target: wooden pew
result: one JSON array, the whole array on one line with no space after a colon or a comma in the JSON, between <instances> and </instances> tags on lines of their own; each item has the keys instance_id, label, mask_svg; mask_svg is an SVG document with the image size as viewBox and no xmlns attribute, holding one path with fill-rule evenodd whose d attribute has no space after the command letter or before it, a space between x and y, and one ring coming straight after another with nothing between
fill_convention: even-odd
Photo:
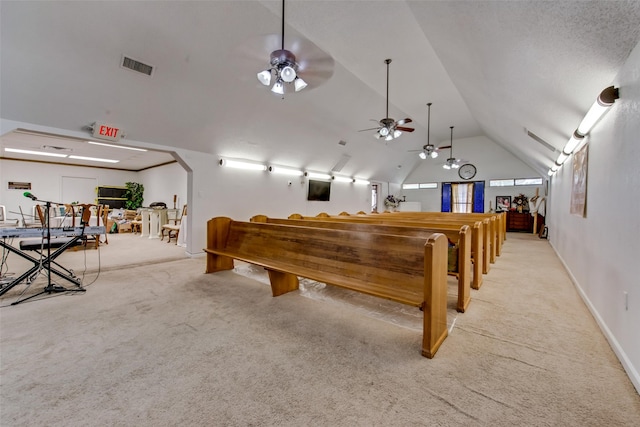
<instances>
[{"instance_id":1,"label":"wooden pew","mask_svg":"<svg viewBox=\"0 0 640 427\"><path fill-rule=\"evenodd\" d=\"M451 274L458 278L458 288L457 311L464 312L470 302L471 250L471 234L470 229L466 224L455 230L444 228L420 228L398 225L384 225L343 221L303 220L271 218L264 215L256 215L251 218L251 222L265 222L273 224L289 225L324 228L353 231L427 238L434 233L442 233L451 241L457 244L456 258L457 272Z\"/></svg>"},{"instance_id":2,"label":"wooden pew","mask_svg":"<svg viewBox=\"0 0 640 427\"><path fill-rule=\"evenodd\" d=\"M329 216L310 217L295 213L289 216L288 219L322 220L356 222L374 224L399 225L424 228L434 227L439 228L449 228L457 231L462 225L468 225L471 229L471 253L473 264L472 288L477 289L482 285L482 274L488 274L490 268L490 252L487 248L490 246L489 236L485 231L489 225L488 218L482 221L460 220L445 221L445 220L430 222L424 220L408 219L401 219L398 217L388 217L382 214L373 215Z\"/></svg>"},{"instance_id":3,"label":"wooden pew","mask_svg":"<svg viewBox=\"0 0 640 427\"><path fill-rule=\"evenodd\" d=\"M461 220L480 220L489 219L489 224L488 229L484 231L489 232L490 250L490 262L495 264L496 256L500 256L506 228L506 221L503 225L502 221L507 218L501 214L467 213L428 212L390 212L381 214L384 216L417 219L424 219L429 221L442 220L450 221Z\"/></svg>"},{"instance_id":4,"label":"wooden pew","mask_svg":"<svg viewBox=\"0 0 640 427\"><path fill-rule=\"evenodd\" d=\"M496 255L499 256L501 252L502 245L506 239L506 212L480 213L462 213L440 212L394 212L391 214L410 215L418 215L431 217L454 218L460 217L465 218L479 218L477 219L488 218L495 222L494 231L495 229L496 243Z\"/></svg>"},{"instance_id":5,"label":"wooden pew","mask_svg":"<svg viewBox=\"0 0 640 427\"><path fill-rule=\"evenodd\" d=\"M207 261L206 274L234 268L234 259L265 267L269 275L273 297L298 289L298 276L341 287L420 308L424 311L422 350L422 355L429 358L433 357L447 335L446 315L447 305L447 238L442 234L435 233L425 238L263 223L242 222L223 217L216 217L207 221Z\"/></svg>"},{"instance_id":6,"label":"wooden pew","mask_svg":"<svg viewBox=\"0 0 640 427\"><path fill-rule=\"evenodd\" d=\"M358 218L365 218L372 217L377 219L422 221L426 221L427 225L434 223L441 224L466 224L471 225L480 220L483 230L483 241L482 245L483 251L483 274L488 274L491 264L496 263L498 241L497 234L496 217L482 214L477 214L484 216L475 218L471 217L459 216L460 215L471 215L469 214L453 214L454 216L437 216L438 212L392 212L386 211L381 214L373 214L357 215ZM314 217L309 217L305 216L303 219L337 217L324 212L323 212ZM293 214L288 218L293 219L302 219L296 216L300 214ZM437 214L428 218L424 214ZM443 215L452 215L448 213L443 213ZM339 214L338 217L345 217Z\"/></svg>"}]
</instances>

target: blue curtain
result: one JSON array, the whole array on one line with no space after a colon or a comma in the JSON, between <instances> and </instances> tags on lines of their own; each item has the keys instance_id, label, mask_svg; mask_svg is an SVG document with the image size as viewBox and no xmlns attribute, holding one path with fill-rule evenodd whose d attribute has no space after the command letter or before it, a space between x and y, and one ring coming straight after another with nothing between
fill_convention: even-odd
<instances>
[{"instance_id":1,"label":"blue curtain","mask_svg":"<svg viewBox=\"0 0 640 427\"><path fill-rule=\"evenodd\" d=\"M441 212L451 212L451 206L452 190L451 183L442 183L442 197Z\"/></svg>"},{"instance_id":2,"label":"blue curtain","mask_svg":"<svg viewBox=\"0 0 640 427\"><path fill-rule=\"evenodd\" d=\"M473 208L473 213L484 213L484 195L485 181L474 181Z\"/></svg>"}]
</instances>

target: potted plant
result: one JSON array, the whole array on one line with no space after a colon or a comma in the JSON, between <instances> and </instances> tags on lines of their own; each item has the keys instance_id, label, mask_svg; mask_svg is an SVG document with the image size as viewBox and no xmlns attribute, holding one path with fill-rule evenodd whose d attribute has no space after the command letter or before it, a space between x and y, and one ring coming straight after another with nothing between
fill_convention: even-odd
<instances>
[{"instance_id":1,"label":"potted plant","mask_svg":"<svg viewBox=\"0 0 640 427\"><path fill-rule=\"evenodd\" d=\"M143 205L143 197L144 187L142 184L134 182L126 182L125 185L127 189L125 196L127 199L125 202L125 208L129 210L135 210Z\"/></svg>"}]
</instances>

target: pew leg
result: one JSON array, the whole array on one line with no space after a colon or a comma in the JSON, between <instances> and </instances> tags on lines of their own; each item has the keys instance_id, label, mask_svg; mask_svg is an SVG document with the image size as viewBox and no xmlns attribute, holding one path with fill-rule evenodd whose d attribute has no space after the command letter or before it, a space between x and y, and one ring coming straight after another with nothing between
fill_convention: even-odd
<instances>
[{"instance_id":1,"label":"pew leg","mask_svg":"<svg viewBox=\"0 0 640 427\"><path fill-rule=\"evenodd\" d=\"M434 238L429 238L425 246L425 287L424 302L422 307L423 313L423 325L422 356L432 359L442 343L448 335L447 322L447 238L441 234Z\"/></svg>"},{"instance_id":2,"label":"pew leg","mask_svg":"<svg viewBox=\"0 0 640 427\"><path fill-rule=\"evenodd\" d=\"M299 289L299 281L297 276L293 274L267 269L268 272L272 290L272 294L274 297Z\"/></svg>"},{"instance_id":3,"label":"pew leg","mask_svg":"<svg viewBox=\"0 0 640 427\"><path fill-rule=\"evenodd\" d=\"M234 262L233 258L228 257L211 253L207 253L206 269L205 273L212 273L225 270L232 270L234 267Z\"/></svg>"},{"instance_id":4,"label":"pew leg","mask_svg":"<svg viewBox=\"0 0 640 427\"><path fill-rule=\"evenodd\" d=\"M483 282L482 272L482 268L480 264L476 259L472 260L473 270L473 279L471 285L472 288L478 290L481 286Z\"/></svg>"}]
</instances>

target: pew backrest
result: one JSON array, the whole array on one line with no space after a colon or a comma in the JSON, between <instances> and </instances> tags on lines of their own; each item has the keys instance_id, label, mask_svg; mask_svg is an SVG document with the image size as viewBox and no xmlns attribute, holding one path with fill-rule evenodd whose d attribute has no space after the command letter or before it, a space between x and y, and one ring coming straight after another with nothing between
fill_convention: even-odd
<instances>
[{"instance_id":1,"label":"pew backrest","mask_svg":"<svg viewBox=\"0 0 640 427\"><path fill-rule=\"evenodd\" d=\"M457 228L439 228L415 227L392 224L375 224L363 222L333 221L323 218L325 220L305 220L270 218L264 215L256 215L251 218L251 222L263 222L275 224L301 226L384 234L389 234L425 238L427 238L434 233L443 233L449 241L455 245L455 250L453 254L454 259L449 259L449 265L455 264L457 268L454 275L458 277L458 294L457 311L464 312L468 306L470 301L471 275L471 228L467 225L462 225ZM481 284L481 280L477 288L475 282L473 288L478 289Z\"/></svg>"}]
</instances>

